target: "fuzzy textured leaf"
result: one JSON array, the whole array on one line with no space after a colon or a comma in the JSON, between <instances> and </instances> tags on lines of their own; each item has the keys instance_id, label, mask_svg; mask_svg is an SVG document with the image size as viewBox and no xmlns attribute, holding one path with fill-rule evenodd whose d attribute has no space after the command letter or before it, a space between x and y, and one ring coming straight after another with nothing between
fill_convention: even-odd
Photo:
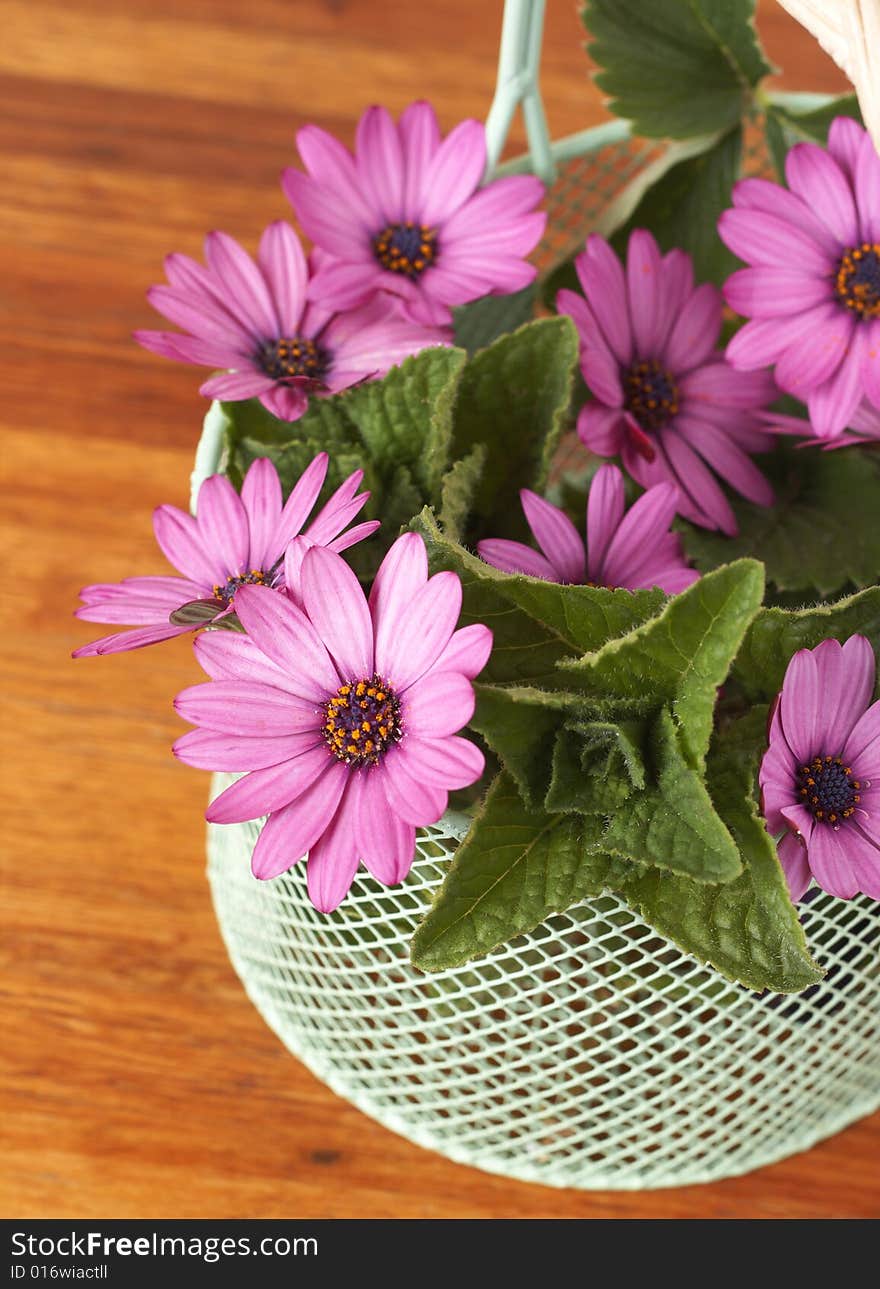
<instances>
[{"instance_id":1,"label":"fuzzy textured leaf","mask_svg":"<svg viewBox=\"0 0 880 1289\"><path fill-rule=\"evenodd\" d=\"M312 399L304 416L294 423L277 420L256 400L222 404L222 413L226 422L226 457L228 466L241 475L258 456L268 456L276 466L286 493L318 451L330 453L330 468L322 497L326 497L353 469L364 468L366 485L374 494L368 514L381 517L390 536L426 502L440 502L441 481L449 466L456 395L466 356L461 349L433 347L409 358L380 380L365 383L332 397Z\"/></svg>"},{"instance_id":2,"label":"fuzzy textured leaf","mask_svg":"<svg viewBox=\"0 0 880 1289\"><path fill-rule=\"evenodd\" d=\"M763 745L764 713L756 711L715 737L708 760L709 786L717 807L735 838L744 862L743 875L726 885L707 886L654 869L633 870L621 889L624 897L654 927L698 959L711 964L729 978L758 991L797 992L816 982L823 974L811 958L773 843L756 811L754 795L758 755Z\"/></svg>"},{"instance_id":3,"label":"fuzzy textured leaf","mask_svg":"<svg viewBox=\"0 0 880 1289\"><path fill-rule=\"evenodd\" d=\"M550 912L563 911L576 902L605 888L621 866L605 855L592 852L586 822L578 815L555 815L527 809L509 776L501 773L492 785L481 811L458 850L443 884L412 942L412 962L424 971L437 971L462 964L539 925Z\"/></svg>"},{"instance_id":4,"label":"fuzzy textured leaf","mask_svg":"<svg viewBox=\"0 0 880 1289\"><path fill-rule=\"evenodd\" d=\"M538 319L503 337L475 355L463 372L456 406L452 456L457 459L467 455L480 443L487 449L486 467L475 497L473 537L494 536L522 536L527 532L518 496L520 488L542 489L568 414L578 353L577 333L569 317Z\"/></svg>"},{"instance_id":5,"label":"fuzzy textured leaf","mask_svg":"<svg viewBox=\"0 0 880 1289\"><path fill-rule=\"evenodd\" d=\"M704 572L741 555L763 560L769 580L778 590L826 595L845 589L870 587L880 580L880 464L877 453L854 446L827 452L812 447L798 448L782 443L774 453L755 459L775 487L776 503L768 509L737 498L732 502L739 526L739 536L729 539L688 524L681 527L686 553Z\"/></svg>"},{"instance_id":6,"label":"fuzzy textured leaf","mask_svg":"<svg viewBox=\"0 0 880 1289\"><path fill-rule=\"evenodd\" d=\"M366 382L339 396L346 416L354 425L371 459L382 476L401 462L410 468L413 478L427 499L438 497L440 481L450 462L455 401L467 356L459 349L437 347L427 349L392 368L382 380Z\"/></svg>"},{"instance_id":7,"label":"fuzzy textured leaf","mask_svg":"<svg viewBox=\"0 0 880 1289\"><path fill-rule=\"evenodd\" d=\"M532 578L505 574L490 566L443 533L433 515L427 508L410 525L425 538L432 572L451 569L461 578L463 589L463 622L484 622L494 631L495 641L492 654L483 678L494 683L541 683L558 687L561 682L555 665L563 659L599 648L606 642L657 614L667 598L658 590L634 592L552 584Z\"/></svg>"},{"instance_id":8,"label":"fuzzy textured leaf","mask_svg":"<svg viewBox=\"0 0 880 1289\"><path fill-rule=\"evenodd\" d=\"M793 654L802 648L813 648L825 639L834 638L843 642L856 632L869 638L876 653L880 653L880 587L872 587L835 602L811 606L796 610L773 607L762 608L750 626L732 670L732 675L748 696L755 700L769 702L781 689L786 668Z\"/></svg>"},{"instance_id":9,"label":"fuzzy textured leaf","mask_svg":"<svg viewBox=\"0 0 880 1289\"><path fill-rule=\"evenodd\" d=\"M617 856L641 864L655 866L685 875L701 883L727 883L740 874L742 866L735 843L716 812L700 776L688 765L680 751L677 731L671 715L664 708L655 721L650 742L652 764L647 788L629 798L625 808L612 815L602 836L602 847Z\"/></svg>"},{"instance_id":10,"label":"fuzzy textured leaf","mask_svg":"<svg viewBox=\"0 0 880 1289\"><path fill-rule=\"evenodd\" d=\"M642 750L645 740L645 730L636 723L568 720L557 732L554 745L550 781L544 804L548 811L573 811L586 814L611 815L631 797L635 789L645 788L646 776Z\"/></svg>"},{"instance_id":11,"label":"fuzzy textured leaf","mask_svg":"<svg viewBox=\"0 0 880 1289\"><path fill-rule=\"evenodd\" d=\"M611 640L597 652L578 660L564 662L560 668L566 687L604 704L618 703L632 714L646 713L668 703L678 727L682 751L689 765L701 768L710 737L717 689L725 679L748 626L762 604L763 570L755 560L740 560L709 573L679 595L669 600L660 614L625 635Z\"/></svg>"},{"instance_id":12,"label":"fuzzy textured leaf","mask_svg":"<svg viewBox=\"0 0 880 1289\"><path fill-rule=\"evenodd\" d=\"M596 76L597 85L611 97L611 110L633 123L634 133L646 137L685 137L729 129L741 120L757 82L771 70L762 52L754 28L754 0L650 0L587 0L581 15L591 37L587 50L600 69Z\"/></svg>"},{"instance_id":13,"label":"fuzzy textured leaf","mask_svg":"<svg viewBox=\"0 0 880 1289\"><path fill-rule=\"evenodd\" d=\"M500 687L483 684L475 684L477 705L469 726L484 737L518 787L527 805L532 808L540 808L550 785L553 757L557 734L564 724L568 713L568 696L551 694L544 690L523 686Z\"/></svg>"},{"instance_id":14,"label":"fuzzy textured leaf","mask_svg":"<svg viewBox=\"0 0 880 1289\"><path fill-rule=\"evenodd\" d=\"M454 332L456 344L465 349L471 355L491 344L501 336L515 330L534 317L537 289L534 283L517 292L504 295L490 295L454 310Z\"/></svg>"},{"instance_id":15,"label":"fuzzy textured leaf","mask_svg":"<svg viewBox=\"0 0 880 1289\"><path fill-rule=\"evenodd\" d=\"M461 540L485 466L486 452L485 445L479 444L466 456L456 461L443 477L440 490L439 522L445 535L456 542Z\"/></svg>"}]
</instances>

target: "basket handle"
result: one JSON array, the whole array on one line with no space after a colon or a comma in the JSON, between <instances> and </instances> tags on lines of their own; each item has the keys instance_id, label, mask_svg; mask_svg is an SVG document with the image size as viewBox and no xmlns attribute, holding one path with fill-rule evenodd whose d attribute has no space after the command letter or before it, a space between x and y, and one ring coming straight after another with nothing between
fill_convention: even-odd
<instances>
[{"instance_id":1,"label":"basket handle","mask_svg":"<svg viewBox=\"0 0 880 1289\"><path fill-rule=\"evenodd\" d=\"M505 0L495 95L486 122L487 166L486 178L490 177L498 164L517 106L521 103L530 151L533 172L548 186L556 179L556 168L539 86L539 70L546 0Z\"/></svg>"}]
</instances>

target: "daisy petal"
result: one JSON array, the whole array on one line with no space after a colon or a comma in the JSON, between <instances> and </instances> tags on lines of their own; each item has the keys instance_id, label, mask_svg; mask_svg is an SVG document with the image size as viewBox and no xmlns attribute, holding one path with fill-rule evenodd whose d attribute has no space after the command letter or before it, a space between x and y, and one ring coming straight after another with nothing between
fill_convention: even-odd
<instances>
[{"instance_id":1,"label":"daisy petal","mask_svg":"<svg viewBox=\"0 0 880 1289\"><path fill-rule=\"evenodd\" d=\"M433 672L458 672L471 679L476 678L483 670L487 663L491 653L493 642L493 635L490 629L482 624L475 623L454 631L449 643L441 653L434 665Z\"/></svg>"},{"instance_id":2,"label":"daisy petal","mask_svg":"<svg viewBox=\"0 0 880 1289\"><path fill-rule=\"evenodd\" d=\"M208 477L201 486L198 496L196 518L206 549L216 552L218 559L225 570L224 583L229 576L235 576L247 573L250 542L247 517L242 501L227 476L218 474Z\"/></svg>"},{"instance_id":3,"label":"daisy petal","mask_svg":"<svg viewBox=\"0 0 880 1289\"><path fill-rule=\"evenodd\" d=\"M406 765L399 746L387 753L383 763L374 771L379 776L389 806L402 821L418 827L426 826L439 820L447 808L448 794L444 789L428 784L412 775Z\"/></svg>"},{"instance_id":4,"label":"daisy petal","mask_svg":"<svg viewBox=\"0 0 880 1289\"><path fill-rule=\"evenodd\" d=\"M580 411L577 423L577 435L587 448L603 457L617 455L621 448L623 417L621 409L617 407L608 408L589 402Z\"/></svg>"},{"instance_id":5,"label":"daisy petal","mask_svg":"<svg viewBox=\"0 0 880 1289\"><path fill-rule=\"evenodd\" d=\"M625 502L623 476L617 467L608 465L600 467L592 480L588 496L586 525L587 537L587 574L590 581L596 583L605 582L601 572L609 546L623 518Z\"/></svg>"},{"instance_id":6,"label":"daisy petal","mask_svg":"<svg viewBox=\"0 0 880 1289\"><path fill-rule=\"evenodd\" d=\"M459 737L427 738L408 736L401 745L401 758L411 776L431 786L449 790L467 787L476 782L485 768L484 754L468 739Z\"/></svg>"},{"instance_id":7,"label":"daisy petal","mask_svg":"<svg viewBox=\"0 0 880 1289\"><path fill-rule=\"evenodd\" d=\"M627 295L637 357L652 359L656 347L661 316L660 282L661 272L661 258L655 239L647 230L635 229L630 236L627 254Z\"/></svg>"},{"instance_id":8,"label":"daisy petal","mask_svg":"<svg viewBox=\"0 0 880 1289\"><path fill-rule=\"evenodd\" d=\"M458 124L443 140L428 167L424 182L425 199L421 211L421 222L429 227L448 218L465 203L478 187L486 166L485 130L483 124L475 120L465 120Z\"/></svg>"},{"instance_id":9,"label":"daisy petal","mask_svg":"<svg viewBox=\"0 0 880 1289\"><path fill-rule=\"evenodd\" d=\"M395 885L404 880L410 869L415 855L415 827L402 821L389 807L379 777L366 772L360 776L363 780L355 823L359 857L373 876L385 886Z\"/></svg>"},{"instance_id":10,"label":"daisy petal","mask_svg":"<svg viewBox=\"0 0 880 1289\"><path fill-rule=\"evenodd\" d=\"M869 706L874 687L876 666L872 645L863 635L853 635L842 646L838 640L828 639L822 642L813 650L818 672L818 684L822 697L823 711L827 714L824 733L824 750L833 755L842 755L856 724Z\"/></svg>"},{"instance_id":11,"label":"daisy petal","mask_svg":"<svg viewBox=\"0 0 880 1289\"><path fill-rule=\"evenodd\" d=\"M259 837L252 856L252 871L255 877L265 880L279 875L291 867L308 852L328 826L335 813L350 773L341 761L331 760L326 770L295 800L270 816Z\"/></svg>"},{"instance_id":12,"label":"daisy petal","mask_svg":"<svg viewBox=\"0 0 880 1289\"><path fill-rule=\"evenodd\" d=\"M627 282L620 262L607 242L600 236L593 234L588 237L584 253L575 259L575 268L586 297L613 353L622 366L628 366L633 359L633 336L627 304Z\"/></svg>"},{"instance_id":13,"label":"daisy petal","mask_svg":"<svg viewBox=\"0 0 880 1289\"><path fill-rule=\"evenodd\" d=\"M821 438L833 438L847 428L863 396L862 375L865 349L867 345L864 328L857 325L853 330L850 344L833 375L820 385L810 391L807 400L810 421L817 436Z\"/></svg>"},{"instance_id":14,"label":"daisy petal","mask_svg":"<svg viewBox=\"0 0 880 1289\"><path fill-rule=\"evenodd\" d=\"M211 802L205 816L209 822L225 824L251 820L281 809L309 788L327 767L329 755L325 743L320 744L276 765L250 772L234 783Z\"/></svg>"},{"instance_id":15,"label":"daisy petal","mask_svg":"<svg viewBox=\"0 0 880 1289\"><path fill-rule=\"evenodd\" d=\"M290 679L287 673L270 660L249 637L236 632L222 631L213 631L200 634L194 642L194 650L197 660L207 674L213 679L261 683L290 692Z\"/></svg>"},{"instance_id":16,"label":"daisy petal","mask_svg":"<svg viewBox=\"0 0 880 1289\"><path fill-rule=\"evenodd\" d=\"M327 651L310 621L290 600L274 591L263 587L244 585L235 596L235 609L248 634L270 659L289 674L291 684L302 697L322 703L337 690L341 682Z\"/></svg>"},{"instance_id":17,"label":"daisy petal","mask_svg":"<svg viewBox=\"0 0 880 1289\"><path fill-rule=\"evenodd\" d=\"M370 207L377 217L377 226L372 232L377 235L384 225L396 223L403 218L404 188L404 162L398 130L386 108L373 105L365 111L358 124L356 138L356 164L360 186L367 195Z\"/></svg>"},{"instance_id":18,"label":"daisy petal","mask_svg":"<svg viewBox=\"0 0 880 1289\"><path fill-rule=\"evenodd\" d=\"M435 111L429 102L417 101L412 104L402 113L398 125L404 160L404 181L402 201L402 215L404 219L419 222L425 191L425 179L431 162L440 144L440 133Z\"/></svg>"},{"instance_id":19,"label":"daisy petal","mask_svg":"<svg viewBox=\"0 0 880 1289\"><path fill-rule=\"evenodd\" d=\"M262 339L277 339L281 333L280 325L269 290L263 277L250 257L234 239L223 232L216 231L209 234L205 240L206 258L210 269L223 283L236 302L238 310Z\"/></svg>"},{"instance_id":20,"label":"daisy petal","mask_svg":"<svg viewBox=\"0 0 880 1289\"><path fill-rule=\"evenodd\" d=\"M345 790L332 820L310 847L307 862L307 881L309 897L317 910L327 914L336 909L348 893L358 867L357 838L355 822L359 793L357 776L349 775Z\"/></svg>"},{"instance_id":21,"label":"daisy petal","mask_svg":"<svg viewBox=\"0 0 880 1289\"><path fill-rule=\"evenodd\" d=\"M425 543L417 533L406 533L396 540L383 560L374 580L369 599L369 604L374 630L376 657L386 657L392 640L397 632L400 618L406 607L427 582L428 566Z\"/></svg>"},{"instance_id":22,"label":"daisy petal","mask_svg":"<svg viewBox=\"0 0 880 1289\"><path fill-rule=\"evenodd\" d=\"M503 572L511 574L522 574L551 582L557 582L557 573L553 565L541 554L522 543L506 539L492 538L480 541L477 546L477 552L482 560Z\"/></svg>"},{"instance_id":23,"label":"daisy petal","mask_svg":"<svg viewBox=\"0 0 880 1289\"><path fill-rule=\"evenodd\" d=\"M847 838L844 833L851 831L842 828L838 831L824 824L815 826L808 845L808 862L813 875L820 886L829 893L843 899L851 899L859 890L858 882L847 852Z\"/></svg>"},{"instance_id":24,"label":"daisy petal","mask_svg":"<svg viewBox=\"0 0 880 1289\"><path fill-rule=\"evenodd\" d=\"M787 832L778 844L777 851L788 886L791 899L793 903L799 902L808 889L812 877L807 857L807 848L803 841L793 833Z\"/></svg>"},{"instance_id":25,"label":"daisy petal","mask_svg":"<svg viewBox=\"0 0 880 1289\"><path fill-rule=\"evenodd\" d=\"M241 498L247 518L249 530L249 545L248 566L268 572L275 560L275 542L282 505L281 485L275 467L268 458L258 458L249 468L242 483Z\"/></svg>"},{"instance_id":26,"label":"daisy petal","mask_svg":"<svg viewBox=\"0 0 880 1289\"><path fill-rule=\"evenodd\" d=\"M791 148L786 155L785 171L789 189L806 203L842 246L851 246L859 240L859 228L856 206L851 188L834 158L820 146L812 143L800 143Z\"/></svg>"},{"instance_id":27,"label":"daisy petal","mask_svg":"<svg viewBox=\"0 0 880 1289\"><path fill-rule=\"evenodd\" d=\"M227 574L223 564L217 553L207 547L195 519L171 505L162 505L155 510L153 516L153 527L157 542L166 558L188 579L207 589L226 581Z\"/></svg>"},{"instance_id":28,"label":"daisy petal","mask_svg":"<svg viewBox=\"0 0 880 1289\"><path fill-rule=\"evenodd\" d=\"M405 696L402 717L402 723L406 734L433 739L455 734L469 722L474 713L475 699L473 687L467 677L457 672L433 670L409 687Z\"/></svg>"},{"instance_id":29,"label":"daisy petal","mask_svg":"<svg viewBox=\"0 0 880 1289\"><path fill-rule=\"evenodd\" d=\"M375 668L400 694L428 670L448 643L459 618L462 595L461 582L453 572L441 572L436 574L419 590L400 615L397 632L389 641L376 639Z\"/></svg>"},{"instance_id":30,"label":"daisy petal","mask_svg":"<svg viewBox=\"0 0 880 1289\"><path fill-rule=\"evenodd\" d=\"M246 737L273 737L294 733L314 732L315 738L319 738L322 718L320 708L313 702L259 682L243 680L225 680L199 684L185 689L175 697L174 706L183 719L205 728Z\"/></svg>"},{"instance_id":31,"label":"daisy petal","mask_svg":"<svg viewBox=\"0 0 880 1289\"><path fill-rule=\"evenodd\" d=\"M316 745L313 731L270 737L250 737L207 729L197 729L182 735L171 748L176 757L194 768L215 771L240 772L266 768L294 758Z\"/></svg>"},{"instance_id":32,"label":"daisy petal","mask_svg":"<svg viewBox=\"0 0 880 1289\"><path fill-rule=\"evenodd\" d=\"M327 452L320 452L310 463L293 488L282 510L273 547L273 553L276 559L282 554L291 540L300 533L310 514L322 489L329 465L329 458Z\"/></svg>"},{"instance_id":33,"label":"daisy petal","mask_svg":"<svg viewBox=\"0 0 880 1289\"><path fill-rule=\"evenodd\" d=\"M284 221L276 221L266 228L261 238L258 255L258 262L274 300L280 329L280 336L290 338L297 335L305 304L308 282L308 271L305 256L298 238L292 227Z\"/></svg>"},{"instance_id":34,"label":"daisy petal","mask_svg":"<svg viewBox=\"0 0 880 1289\"><path fill-rule=\"evenodd\" d=\"M356 575L340 556L320 546L314 546L306 554L302 563L301 584L305 610L335 662L340 673L349 680L369 678L373 672L373 630L367 603Z\"/></svg>"},{"instance_id":35,"label":"daisy petal","mask_svg":"<svg viewBox=\"0 0 880 1289\"><path fill-rule=\"evenodd\" d=\"M583 541L571 521L562 511L528 489L521 489L520 497L527 522L541 549L554 568L557 581L577 584L583 581L585 572L585 555Z\"/></svg>"},{"instance_id":36,"label":"daisy petal","mask_svg":"<svg viewBox=\"0 0 880 1289\"><path fill-rule=\"evenodd\" d=\"M819 727L819 711L823 698L819 684L819 673L814 654L811 650L801 649L793 656L787 669L778 711L785 738L796 760L800 763L806 763L821 750L818 745L822 731Z\"/></svg>"}]
</instances>

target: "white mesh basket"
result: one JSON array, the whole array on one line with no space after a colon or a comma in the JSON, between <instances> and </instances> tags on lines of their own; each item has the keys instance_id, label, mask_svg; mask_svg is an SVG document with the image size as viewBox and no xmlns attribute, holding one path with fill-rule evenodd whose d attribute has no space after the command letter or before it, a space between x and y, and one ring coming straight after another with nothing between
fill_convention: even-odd
<instances>
[{"instance_id":1,"label":"white mesh basket","mask_svg":"<svg viewBox=\"0 0 880 1289\"><path fill-rule=\"evenodd\" d=\"M664 940L613 894L590 899L476 963L434 975L419 974L409 963L409 944L468 822L453 814L419 833L417 861L402 886L386 890L361 870L343 907L329 917L315 912L307 897L304 864L267 884L250 877L250 859L260 823L209 827L208 872L219 923L234 966L256 1007L290 1050L335 1091L396 1132L463 1163L517 1178L558 1186L631 1189L688 1184L739 1174L805 1149L880 1106L880 905L862 896L847 903L814 890L801 910L810 948L828 975L800 996L759 996L729 983ZM487 125L491 165L497 162L516 102L523 104L532 151L501 169L533 169L550 182L550 230L540 254L543 269L573 251L629 182L658 156L657 147L629 142L625 125L617 122L550 144L536 83L543 0L507 0L496 100ZM220 419L209 413L193 476L194 491L220 461ZM234 776L214 777L214 795Z\"/></svg>"},{"instance_id":2,"label":"white mesh basket","mask_svg":"<svg viewBox=\"0 0 880 1289\"><path fill-rule=\"evenodd\" d=\"M415 867L401 887L386 889L361 870L347 899L332 916L316 913L307 896L304 863L272 882L259 883L250 876L250 858L260 823L209 827L208 869L217 915L233 964L256 1007L290 1050L337 1093L412 1141L488 1171L557 1186L629 1189L688 1184L734 1175L805 1149L877 1107L880 1081L880 905L864 896L847 903L816 890L803 912L808 941L828 976L802 995L758 995L728 983L665 941L613 894L586 901L477 963L429 976L409 964L409 942L467 825L458 815L420 832ZM215 793L235 776L215 776Z\"/></svg>"}]
</instances>

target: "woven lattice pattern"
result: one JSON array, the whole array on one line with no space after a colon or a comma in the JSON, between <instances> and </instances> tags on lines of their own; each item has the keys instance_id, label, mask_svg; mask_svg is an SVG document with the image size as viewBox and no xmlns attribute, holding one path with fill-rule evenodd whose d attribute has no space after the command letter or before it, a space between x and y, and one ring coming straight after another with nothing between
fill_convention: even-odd
<instances>
[{"instance_id":1,"label":"woven lattice pattern","mask_svg":"<svg viewBox=\"0 0 880 1289\"><path fill-rule=\"evenodd\" d=\"M634 142L610 145L585 155L571 159L560 166L556 182L548 192L545 202L548 218L545 236L533 257L541 273L551 270L564 260L582 250L587 233L593 229L602 213L615 199L640 170L660 155L659 146Z\"/></svg>"},{"instance_id":2,"label":"woven lattice pattern","mask_svg":"<svg viewBox=\"0 0 880 1289\"><path fill-rule=\"evenodd\" d=\"M233 962L259 1012L293 1052L338 1093L393 1130L459 1161L518 1178L562 1186L624 1188L678 1185L738 1174L807 1147L880 1104L880 906L864 897L845 903L815 890L802 915L813 952L829 973L824 981L800 996L759 996L725 982L661 938L613 895L587 901L479 962L435 975L418 974L408 963L408 943L461 835L464 820L449 818L420 834L416 864L404 885L387 890L361 871L345 904L333 916L318 915L307 899L303 864L269 884L251 879L248 862L260 825L214 826L209 831L209 872L217 914Z\"/></svg>"}]
</instances>

